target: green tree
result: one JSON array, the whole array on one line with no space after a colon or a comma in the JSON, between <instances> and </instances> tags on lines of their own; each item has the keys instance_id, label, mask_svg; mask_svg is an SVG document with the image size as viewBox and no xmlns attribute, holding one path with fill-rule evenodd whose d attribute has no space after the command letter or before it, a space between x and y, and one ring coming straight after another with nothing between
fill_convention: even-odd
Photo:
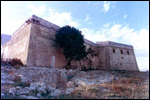
<instances>
[{"instance_id":1,"label":"green tree","mask_svg":"<svg viewBox=\"0 0 150 100\"><path fill-rule=\"evenodd\" d=\"M87 56L87 52L85 51L86 47L84 44L84 36L81 34L82 32L75 28L67 25L68 26L65 26L59 29L56 34L55 37L55 42L58 43L59 47L61 47L63 50L63 55L64 53L66 60L67 58L67 64L66 69L71 67L71 62L72 60L76 60L80 61L82 59Z\"/></svg>"}]
</instances>

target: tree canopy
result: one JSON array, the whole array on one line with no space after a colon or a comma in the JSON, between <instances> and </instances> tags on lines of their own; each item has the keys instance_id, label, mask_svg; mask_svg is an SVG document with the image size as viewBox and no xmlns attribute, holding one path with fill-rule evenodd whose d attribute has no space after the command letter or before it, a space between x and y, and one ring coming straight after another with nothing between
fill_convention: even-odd
<instances>
[{"instance_id":1,"label":"tree canopy","mask_svg":"<svg viewBox=\"0 0 150 100\"><path fill-rule=\"evenodd\" d=\"M59 46L63 49L63 54L66 56L64 57L68 60L67 67L68 65L70 69L71 63L71 61L74 60L78 60L78 61L84 58L85 56L86 58L87 52L85 51L86 47L84 44L84 36L80 33L82 33L81 31L73 27L66 25L68 26L65 26L59 29L56 34L55 37L56 44L57 42Z\"/></svg>"}]
</instances>

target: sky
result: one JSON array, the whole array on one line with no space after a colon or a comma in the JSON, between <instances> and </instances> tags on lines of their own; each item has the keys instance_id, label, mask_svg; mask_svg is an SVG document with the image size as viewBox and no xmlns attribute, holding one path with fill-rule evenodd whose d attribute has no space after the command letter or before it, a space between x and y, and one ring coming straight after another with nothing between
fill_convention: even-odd
<instances>
[{"instance_id":1,"label":"sky","mask_svg":"<svg viewBox=\"0 0 150 100\"><path fill-rule=\"evenodd\" d=\"M12 35L27 19L33 15L33 14L51 22L61 27L67 25L73 26L74 27L80 30L86 39L93 41L95 43L101 41L111 41L125 44L132 45L134 48L137 61L139 68L141 71L145 71L149 70L149 1L1 1L1 33L6 34Z\"/></svg>"}]
</instances>

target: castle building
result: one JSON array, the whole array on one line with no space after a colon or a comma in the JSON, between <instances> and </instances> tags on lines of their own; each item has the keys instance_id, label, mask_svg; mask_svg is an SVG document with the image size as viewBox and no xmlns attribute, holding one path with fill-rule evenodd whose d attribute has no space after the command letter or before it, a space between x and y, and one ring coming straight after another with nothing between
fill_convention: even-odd
<instances>
[{"instance_id":1,"label":"castle building","mask_svg":"<svg viewBox=\"0 0 150 100\"><path fill-rule=\"evenodd\" d=\"M11 58L10 59L16 58L21 59L24 65L28 66L43 67L49 67L64 68L67 64L67 62L61 48L58 47L54 41L55 35L57 30L58 30L62 27L60 27L34 15L27 20L27 21L14 32L11 38L11 40L4 44L1 48L1 56L5 59ZM77 68L81 68L83 67L87 69L91 68L93 69L114 70L124 70L135 71L139 71L137 64L133 46L129 45L122 44L109 41L94 43L86 39L84 39L85 43L87 49L91 48L94 52L94 54L90 54L84 59L79 62L80 61L73 61L72 60L71 65Z\"/></svg>"}]
</instances>

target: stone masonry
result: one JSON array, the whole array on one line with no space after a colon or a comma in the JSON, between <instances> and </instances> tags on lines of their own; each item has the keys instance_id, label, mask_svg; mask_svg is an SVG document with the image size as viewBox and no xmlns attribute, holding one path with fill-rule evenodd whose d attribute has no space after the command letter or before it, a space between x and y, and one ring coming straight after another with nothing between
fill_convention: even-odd
<instances>
[{"instance_id":1,"label":"stone masonry","mask_svg":"<svg viewBox=\"0 0 150 100\"><path fill-rule=\"evenodd\" d=\"M22 62L27 66L32 67L30 66L43 67L47 67L64 68L67 64L67 62L61 48L57 47L56 43L54 41L55 35L57 30L58 30L62 27L60 27L32 14L32 16L17 30L16 30L12 36L11 40L9 41L1 47L1 56L5 59L11 58L9 59L16 58L21 59ZM114 70L130 70L139 71L137 64L133 46L129 45L121 44L113 42L108 41L102 42L94 43L86 39L84 39L87 51L90 47L94 52L95 53L87 55L86 59L81 60L80 62L78 61L72 61L71 63L74 68L79 68L79 69L83 67L87 69L91 68L93 69Z\"/></svg>"}]
</instances>

